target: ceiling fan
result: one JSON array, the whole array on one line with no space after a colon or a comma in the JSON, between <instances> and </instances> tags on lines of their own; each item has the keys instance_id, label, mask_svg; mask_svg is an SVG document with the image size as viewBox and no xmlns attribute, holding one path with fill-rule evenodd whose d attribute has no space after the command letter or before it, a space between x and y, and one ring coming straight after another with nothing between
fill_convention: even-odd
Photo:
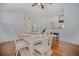
<instances>
[{"instance_id":1,"label":"ceiling fan","mask_svg":"<svg viewBox=\"0 0 79 59\"><path fill-rule=\"evenodd\" d=\"M46 8L45 7L45 3L35 3L31 6L34 6L39 5L41 8L42 9ZM48 3L51 4L53 3Z\"/></svg>"}]
</instances>

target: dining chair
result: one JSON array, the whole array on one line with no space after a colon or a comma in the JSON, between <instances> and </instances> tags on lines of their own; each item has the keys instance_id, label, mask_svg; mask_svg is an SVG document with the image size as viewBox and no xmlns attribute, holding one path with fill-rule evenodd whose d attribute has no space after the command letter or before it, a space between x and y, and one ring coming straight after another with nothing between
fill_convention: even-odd
<instances>
[{"instance_id":1,"label":"dining chair","mask_svg":"<svg viewBox=\"0 0 79 59\"><path fill-rule=\"evenodd\" d=\"M53 52L51 49L52 37L53 36L50 30L51 29L47 29L47 31L45 32L41 41L43 43L35 45L34 47L35 51L36 51L42 56L51 56L51 52L52 54Z\"/></svg>"}]
</instances>

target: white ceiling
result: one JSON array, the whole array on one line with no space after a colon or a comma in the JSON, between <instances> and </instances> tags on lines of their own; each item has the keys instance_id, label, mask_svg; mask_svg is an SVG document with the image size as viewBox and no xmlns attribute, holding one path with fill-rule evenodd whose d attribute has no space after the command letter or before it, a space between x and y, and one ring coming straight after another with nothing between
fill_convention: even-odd
<instances>
[{"instance_id":1,"label":"white ceiling","mask_svg":"<svg viewBox=\"0 0 79 59\"><path fill-rule=\"evenodd\" d=\"M63 12L64 6L64 4L57 3L53 4L47 4L45 5L45 9L42 10L41 8L37 8L36 6L32 7L32 4L34 3L6 3L4 4L0 4L1 6L1 10L3 11L12 12L16 12L23 13L27 15L34 16L39 16L40 15L44 17L52 17L53 15L57 15Z\"/></svg>"}]
</instances>

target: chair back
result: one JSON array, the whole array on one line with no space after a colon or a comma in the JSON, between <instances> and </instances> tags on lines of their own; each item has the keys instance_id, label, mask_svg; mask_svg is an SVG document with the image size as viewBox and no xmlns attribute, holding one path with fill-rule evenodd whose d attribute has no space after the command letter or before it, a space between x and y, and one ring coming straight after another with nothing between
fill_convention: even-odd
<instances>
[{"instance_id":1,"label":"chair back","mask_svg":"<svg viewBox=\"0 0 79 59\"><path fill-rule=\"evenodd\" d=\"M47 45L48 45L49 48L51 48L52 40L53 36L52 31L51 29L46 29L45 33L44 34L44 38L43 42Z\"/></svg>"}]
</instances>

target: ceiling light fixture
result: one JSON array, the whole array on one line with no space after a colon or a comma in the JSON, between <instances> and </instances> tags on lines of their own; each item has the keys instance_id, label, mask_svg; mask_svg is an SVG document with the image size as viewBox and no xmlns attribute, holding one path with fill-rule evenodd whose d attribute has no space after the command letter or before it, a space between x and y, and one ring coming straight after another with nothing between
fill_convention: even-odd
<instances>
[{"instance_id":1,"label":"ceiling light fixture","mask_svg":"<svg viewBox=\"0 0 79 59\"><path fill-rule=\"evenodd\" d=\"M44 9L45 7L45 3L35 3L31 6L36 6L37 5L41 7L41 9ZM51 4L53 3L48 3Z\"/></svg>"}]
</instances>

